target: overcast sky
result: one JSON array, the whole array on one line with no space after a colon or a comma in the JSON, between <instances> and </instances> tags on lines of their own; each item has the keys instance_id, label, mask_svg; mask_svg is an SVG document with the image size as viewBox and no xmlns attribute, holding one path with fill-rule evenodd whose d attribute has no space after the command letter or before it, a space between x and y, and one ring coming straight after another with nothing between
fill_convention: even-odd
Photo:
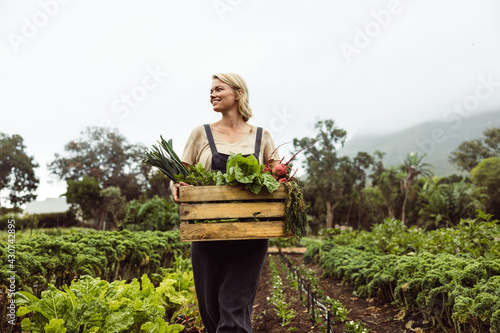
<instances>
[{"instance_id":1,"label":"overcast sky","mask_svg":"<svg viewBox=\"0 0 500 333\"><path fill-rule=\"evenodd\" d=\"M500 109L500 0L361 0L357 1L253 0L193 0L189 1L75 0L0 0L0 133L22 135L28 151L41 166L35 171L40 179L38 198L56 197L65 192L65 184L47 175L46 164L54 159L54 153L64 153L64 144L75 138L88 126L107 126L116 128L131 142L151 146L162 135L173 140L176 151L180 154L194 126L219 120L209 104L210 75L219 72L236 72L244 77L250 89L250 102L254 115L250 123L270 129L277 144L291 141L294 137L314 136L313 125L318 119L330 118L347 131L349 137L360 134L393 132L427 120L440 119Z\"/></svg>"}]
</instances>

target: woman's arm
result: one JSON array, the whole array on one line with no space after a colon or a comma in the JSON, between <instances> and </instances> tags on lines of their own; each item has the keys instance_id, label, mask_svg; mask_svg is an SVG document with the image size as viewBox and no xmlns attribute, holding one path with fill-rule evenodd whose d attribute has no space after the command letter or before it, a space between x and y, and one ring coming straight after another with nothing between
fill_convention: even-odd
<instances>
[{"instance_id":1,"label":"woman's arm","mask_svg":"<svg viewBox=\"0 0 500 333\"><path fill-rule=\"evenodd\" d=\"M172 181L171 180L170 187L170 188L172 196L174 202L178 204L179 202L179 190L180 186L193 186L183 182L175 183ZM182 162L184 166L188 169L189 168L189 164L184 162Z\"/></svg>"}]
</instances>

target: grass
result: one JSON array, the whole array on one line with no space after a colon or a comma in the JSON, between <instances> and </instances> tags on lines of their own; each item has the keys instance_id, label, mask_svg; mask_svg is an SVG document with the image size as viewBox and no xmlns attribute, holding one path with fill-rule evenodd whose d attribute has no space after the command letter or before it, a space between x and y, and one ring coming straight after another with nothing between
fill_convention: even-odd
<instances>
[{"instance_id":1,"label":"grass","mask_svg":"<svg viewBox=\"0 0 500 333\"><path fill-rule=\"evenodd\" d=\"M67 234L80 233L87 233L90 231L94 231L94 229L85 228L79 227L72 227L68 228L36 228L32 229L28 228L25 228L21 230L16 230L15 235L15 241L19 241L19 240L32 238L42 234L45 234L53 236L58 236ZM0 230L0 241L8 241L8 234L7 230Z\"/></svg>"}]
</instances>

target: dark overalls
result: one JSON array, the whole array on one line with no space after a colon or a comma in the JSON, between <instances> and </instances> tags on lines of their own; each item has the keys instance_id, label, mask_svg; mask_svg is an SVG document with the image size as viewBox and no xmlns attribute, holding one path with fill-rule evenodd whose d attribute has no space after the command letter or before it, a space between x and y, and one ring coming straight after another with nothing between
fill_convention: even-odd
<instances>
[{"instance_id":1,"label":"dark overalls","mask_svg":"<svg viewBox=\"0 0 500 333\"><path fill-rule=\"evenodd\" d=\"M208 333L252 333L251 320L252 307L268 247L268 239L258 239L256 240L212 241L192 242L191 251L195 285L201 316ZM229 155L217 153L212 133L209 126L205 124L205 128L212 152L212 170L219 170L226 173L226 162ZM258 128L254 155L258 160L262 136L262 128Z\"/></svg>"}]
</instances>

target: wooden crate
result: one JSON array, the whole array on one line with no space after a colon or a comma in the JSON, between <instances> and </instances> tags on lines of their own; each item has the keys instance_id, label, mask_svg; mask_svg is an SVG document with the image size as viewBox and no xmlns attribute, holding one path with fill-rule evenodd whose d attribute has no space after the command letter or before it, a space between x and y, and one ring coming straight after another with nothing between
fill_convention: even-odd
<instances>
[{"instance_id":1,"label":"wooden crate","mask_svg":"<svg viewBox=\"0 0 500 333\"><path fill-rule=\"evenodd\" d=\"M287 238L295 237L295 234L284 235L283 231L285 210L286 189L283 185L273 193L269 193L264 189L257 195L239 186L196 186L190 187L182 186L179 194L180 202L179 211L181 222L180 229L181 241L239 240L246 239ZM256 218L262 220L258 222L228 222L206 223L193 223L193 220L229 219L231 218L247 219Z\"/></svg>"}]
</instances>

